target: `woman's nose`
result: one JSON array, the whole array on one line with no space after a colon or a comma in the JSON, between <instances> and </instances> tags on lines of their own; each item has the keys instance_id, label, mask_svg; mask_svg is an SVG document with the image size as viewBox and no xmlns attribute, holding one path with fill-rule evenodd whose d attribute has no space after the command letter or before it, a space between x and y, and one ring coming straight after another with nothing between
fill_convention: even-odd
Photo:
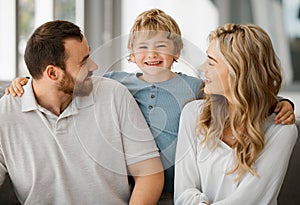
<instances>
[{"instance_id":1,"label":"woman's nose","mask_svg":"<svg viewBox=\"0 0 300 205\"><path fill-rule=\"evenodd\" d=\"M200 76L199 75L200 79L205 80L206 79L205 74L207 69L206 68L206 63L204 63L200 65L199 68L199 72L200 70L199 74Z\"/></svg>"}]
</instances>

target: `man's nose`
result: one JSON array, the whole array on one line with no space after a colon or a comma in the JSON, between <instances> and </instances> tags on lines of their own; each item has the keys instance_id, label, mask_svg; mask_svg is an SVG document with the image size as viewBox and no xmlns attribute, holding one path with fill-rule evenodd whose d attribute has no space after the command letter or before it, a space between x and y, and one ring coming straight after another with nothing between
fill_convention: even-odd
<instances>
[{"instance_id":1,"label":"man's nose","mask_svg":"<svg viewBox=\"0 0 300 205\"><path fill-rule=\"evenodd\" d=\"M94 71L98 69L98 65L91 59L89 59L89 63L88 70L90 71Z\"/></svg>"}]
</instances>

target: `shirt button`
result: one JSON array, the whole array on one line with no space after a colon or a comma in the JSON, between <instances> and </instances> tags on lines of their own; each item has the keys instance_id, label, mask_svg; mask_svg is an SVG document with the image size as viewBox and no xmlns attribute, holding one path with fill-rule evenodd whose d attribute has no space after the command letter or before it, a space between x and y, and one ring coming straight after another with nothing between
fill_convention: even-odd
<instances>
[{"instance_id":1,"label":"shirt button","mask_svg":"<svg viewBox=\"0 0 300 205\"><path fill-rule=\"evenodd\" d=\"M149 105L148 108L151 109L154 107L151 105Z\"/></svg>"},{"instance_id":2,"label":"shirt button","mask_svg":"<svg viewBox=\"0 0 300 205\"><path fill-rule=\"evenodd\" d=\"M154 89L157 87L154 85L152 85L151 88Z\"/></svg>"},{"instance_id":3,"label":"shirt button","mask_svg":"<svg viewBox=\"0 0 300 205\"><path fill-rule=\"evenodd\" d=\"M155 98L155 95L151 95L151 98Z\"/></svg>"}]
</instances>

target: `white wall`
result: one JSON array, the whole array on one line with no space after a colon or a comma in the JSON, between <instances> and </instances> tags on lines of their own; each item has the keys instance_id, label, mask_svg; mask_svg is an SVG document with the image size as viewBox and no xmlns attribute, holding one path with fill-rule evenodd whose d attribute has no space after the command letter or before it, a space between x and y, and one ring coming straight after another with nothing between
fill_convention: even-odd
<instances>
[{"instance_id":1,"label":"white wall","mask_svg":"<svg viewBox=\"0 0 300 205\"><path fill-rule=\"evenodd\" d=\"M16 46L16 10L16 0L12 0L8 1L4 0L0 0L0 23L1 27L0 38L0 81L9 81L13 79L15 77L16 73L16 52L15 54Z\"/></svg>"}]
</instances>

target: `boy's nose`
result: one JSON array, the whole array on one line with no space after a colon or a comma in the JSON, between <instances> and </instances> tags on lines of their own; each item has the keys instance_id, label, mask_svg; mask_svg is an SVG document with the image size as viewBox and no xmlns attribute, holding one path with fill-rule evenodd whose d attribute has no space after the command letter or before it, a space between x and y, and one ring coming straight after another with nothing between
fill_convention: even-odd
<instances>
[{"instance_id":1,"label":"boy's nose","mask_svg":"<svg viewBox=\"0 0 300 205\"><path fill-rule=\"evenodd\" d=\"M149 57L153 58L157 57L157 53L158 54L156 50L149 50L148 53L148 59Z\"/></svg>"}]
</instances>

